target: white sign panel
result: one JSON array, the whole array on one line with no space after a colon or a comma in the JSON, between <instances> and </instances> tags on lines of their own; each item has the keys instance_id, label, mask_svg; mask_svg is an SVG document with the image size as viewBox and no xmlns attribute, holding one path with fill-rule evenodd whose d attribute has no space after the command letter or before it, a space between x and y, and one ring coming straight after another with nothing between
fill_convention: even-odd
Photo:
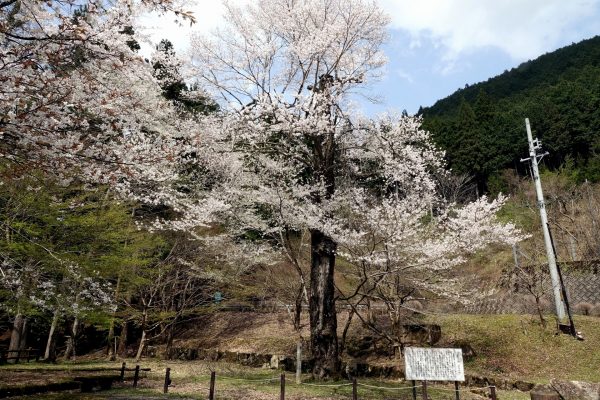
<instances>
[{"instance_id":1,"label":"white sign panel","mask_svg":"<svg viewBox=\"0 0 600 400\"><path fill-rule=\"evenodd\" d=\"M446 348L426 348L408 347L404 349L405 371L406 380L449 381L465 381L462 353L462 349Z\"/></svg>"}]
</instances>

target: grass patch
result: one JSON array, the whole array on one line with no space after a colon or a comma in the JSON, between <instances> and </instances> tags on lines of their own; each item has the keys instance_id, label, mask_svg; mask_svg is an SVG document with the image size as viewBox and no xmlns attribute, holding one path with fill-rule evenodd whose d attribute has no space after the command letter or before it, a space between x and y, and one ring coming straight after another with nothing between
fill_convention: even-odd
<instances>
[{"instance_id":1,"label":"grass patch","mask_svg":"<svg viewBox=\"0 0 600 400\"><path fill-rule=\"evenodd\" d=\"M554 321L550 319L546 330L541 327L537 318L533 316L511 315L445 315L431 318L432 322L439 323L442 327L442 345L450 346L456 342L463 341L469 343L478 355L471 361L466 362L465 366L468 373L534 382L547 383L553 378L594 382L600 382L600 358L597 353L600 346L600 319L592 317L575 316L576 328L584 334L585 340L579 341L565 334L556 335Z\"/></svg>"},{"instance_id":2,"label":"grass patch","mask_svg":"<svg viewBox=\"0 0 600 400\"><path fill-rule=\"evenodd\" d=\"M206 399L208 395L210 372L214 370L217 376L216 385L216 399L249 400L269 400L278 398L280 391L280 372L266 369L244 367L233 363L217 362L168 362L153 360L142 360L140 366L152 368L139 383L139 389L132 389L130 376L113 390L94 394L65 393L41 395L35 397L46 400L63 399L71 400L80 399L90 400L97 399L158 399L169 398L192 399ZM303 384L296 385L292 374L288 374L286 382L286 400L304 400L315 399L328 400L349 399L352 395L352 385L346 380L322 382L311 381L308 375L303 376ZM359 378L358 392L360 400L380 400L389 399L406 400L413 399L410 384L402 381L382 380ZM57 372L72 371L89 368L114 368L121 363L95 362L64 363L53 366ZM455 399L451 385L431 385L428 391L431 397L437 400ZM167 396L162 394L164 372L167 366L171 368L171 376L173 383ZM480 398L466 390L460 397L466 400L472 400ZM34 364L27 367L34 370Z\"/></svg>"}]
</instances>

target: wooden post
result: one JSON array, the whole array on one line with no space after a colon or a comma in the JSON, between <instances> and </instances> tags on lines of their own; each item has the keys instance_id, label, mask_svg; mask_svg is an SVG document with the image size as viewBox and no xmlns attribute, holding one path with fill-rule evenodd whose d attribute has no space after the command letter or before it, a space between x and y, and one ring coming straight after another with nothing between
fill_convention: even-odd
<instances>
[{"instance_id":1,"label":"wooden post","mask_svg":"<svg viewBox=\"0 0 600 400\"><path fill-rule=\"evenodd\" d=\"M301 375L302 355L302 343L298 341L297 345L296 366L296 384L300 384L301 382Z\"/></svg>"},{"instance_id":2,"label":"wooden post","mask_svg":"<svg viewBox=\"0 0 600 400\"><path fill-rule=\"evenodd\" d=\"M573 236L569 236L570 242L570 247L571 257L573 261L576 261L577 253L576 248L577 250L577 247L575 239Z\"/></svg>"},{"instance_id":3,"label":"wooden post","mask_svg":"<svg viewBox=\"0 0 600 400\"><path fill-rule=\"evenodd\" d=\"M209 400L214 400L215 386L216 375L215 371L211 371L210 383L209 392Z\"/></svg>"},{"instance_id":4,"label":"wooden post","mask_svg":"<svg viewBox=\"0 0 600 400\"><path fill-rule=\"evenodd\" d=\"M39 349L36 350L36 354L35 361L38 362L39 362L40 354L41 350Z\"/></svg>"},{"instance_id":5,"label":"wooden post","mask_svg":"<svg viewBox=\"0 0 600 400\"><path fill-rule=\"evenodd\" d=\"M427 389L427 381L422 381L422 396L423 400L428 400Z\"/></svg>"},{"instance_id":6,"label":"wooden post","mask_svg":"<svg viewBox=\"0 0 600 400\"><path fill-rule=\"evenodd\" d=\"M459 382L457 381L454 382L455 392L455 400L460 400Z\"/></svg>"},{"instance_id":7,"label":"wooden post","mask_svg":"<svg viewBox=\"0 0 600 400\"><path fill-rule=\"evenodd\" d=\"M120 378L122 382L124 381L125 377L125 373L126 363L124 362L123 361L120 374Z\"/></svg>"},{"instance_id":8,"label":"wooden post","mask_svg":"<svg viewBox=\"0 0 600 400\"><path fill-rule=\"evenodd\" d=\"M414 380L412 380L412 388L413 400L417 400L417 392L416 381Z\"/></svg>"},{"instance_id":9,"label":"wooden post","mask_svg":"<svg viewBox=\"0 0 600 400\"><path fill-rule=\"evenodd\" d=\"M352 387L353 393L352 391L353 400L358 400L357 389L357 382L356 378L353 378L352 383Z\"/></svg>"},{"instance_id":10,"label":"wooden post","mask_svg":"<svg viewBox=\"0 0 600 400\"><path fill-rule=\"evenodd\" d=\"M139 372L140 368L139 365L136 365L134 375L133 387L136 388L138 383L139 376Z\"/></svg>"},{"instance_id":11,"label":"wooden post","mask_svg":"<svg viewBox=\"0 0 600 400\"><path fill-rule=\"evenodd\" d=\"M496 387L494 386L490 386L490 394L491 400L497 400L496 391Z\"/></svg>"},{"instance_id":12,"label":"wooden post","mask_svg":"<svg viewBox=\"0 0 600 400\"><path fill-rule=\"evenodd\" d=\"M20 360L21 350L16 350L17 355L16 359L15 364L18 364Z\"/></svg>"},{"instance_id":13,"label":"wooden post","mask_svg":"<svg viewBox=\"0 0 600 400\"><path fill-rule=\"evenodd\" d=\"M165 376L164 387L163 391L164 393L168 393L168 388L171 383L170 374L170 368L167 367L166 369Z\"/></svg>"},{"instance_id":14,"label":"wooden post","mask_svg":"<svg viewBox=\"0 0 600 400\"><path fill-rule=\"evenodd\" d=\"M519 264L518 249L518 245L516 244L515 243L512 247L513 261L514 259L515 268L519 269Z\"/></svg>"},{"instance_id":15,"label":"wooden post","mask_svg":"<svg viewBox=\"0 0 600 400\"><path fill-rule=\"evenodd\" d=\"M283 373L281 374L280 383L281 388L280 395L280 400L285 400L285 373Z\"/></svg>"}]
</instances>

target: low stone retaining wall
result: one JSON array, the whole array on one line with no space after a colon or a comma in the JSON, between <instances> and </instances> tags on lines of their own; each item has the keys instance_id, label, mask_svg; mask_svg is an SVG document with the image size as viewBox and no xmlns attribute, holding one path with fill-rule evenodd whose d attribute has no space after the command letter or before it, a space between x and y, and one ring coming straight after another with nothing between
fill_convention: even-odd
<instances>
[{"instance_id":1,"label":"low stone retaining wall","mask_svg":"<svg viewBox=\"0 0 600 400\"><path fill-rule=\"evenodd\" d=\"M294 356L235 352L201 349L179 348L172 348L169 359L190 360L222 361L238 363L245 366L269 368L292 372L296 372L296 361ZM374 365L357 361L343 361L342 370L346 377L367 377L389 379L404 379L404 366L386 366ZM485 387L492 385L503 390L517 390L529 392L536 384L519 380L512 380L474 375L465 375L464 386ZM306 373L312 371L313 361L305 358L302 362L302 371Z\"/></svg>"}]
</instances>

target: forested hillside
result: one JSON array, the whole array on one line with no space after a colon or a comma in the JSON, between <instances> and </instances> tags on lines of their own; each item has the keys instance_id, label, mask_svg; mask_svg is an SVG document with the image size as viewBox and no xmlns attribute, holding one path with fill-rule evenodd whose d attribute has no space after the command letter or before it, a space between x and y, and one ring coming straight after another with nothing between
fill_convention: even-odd
<instances>
[{"instance_id":1,"label":"forested hillside","mask_svg":"<svg viewBox=\"0 0 600 400\"><path fill-rule=\"evenodd\" d=\"M526 173L525 166L518 161L527 155L527 147L524 118L528 117L531 121L534 135L543 140L544 149L550 153L543 159L549 169L556 168L571 159L577 171L578 180L600 180L600 38L598 36L544 55L485 81L459 90L430 107L421 109L425 128L431 131L437 144L446 151L449 165L455 172L473 175L481 189L496 189L498 171L505 168L513 168Z\"/></svg>"}]
</instances>

